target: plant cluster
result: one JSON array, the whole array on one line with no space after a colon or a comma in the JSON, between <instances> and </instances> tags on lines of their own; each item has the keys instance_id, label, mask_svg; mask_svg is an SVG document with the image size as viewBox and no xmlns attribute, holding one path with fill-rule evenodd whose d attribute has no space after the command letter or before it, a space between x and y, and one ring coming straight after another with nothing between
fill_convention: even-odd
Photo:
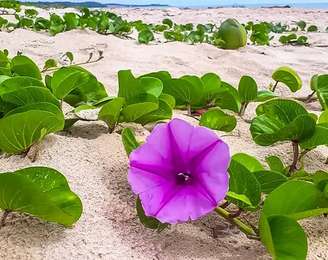
<instances>
[{"instance_id":1,"label":"plant cluster","mask_svg":"<svg viewBox=\"0 0 328 260\"><path fill-rule=\"evenodd\" d=\"M82 8L79 13L67 12L62 16L52 13L48 19L38 16L38 12L34 9L25 9L23 14L15 13L16 22L9 22L7 19L0 17L0 28L11 31L17 28L25 28L37 31L47 31L52 35L75 29L83 29L88 28L98 33L107 35L111 34L120 37L131 38L130 35L136 31L138 35L137 39L140 44L147 44L155 40L155 35L161 33L166 41L175 41L186 42L190 44L203 43L207 43L225 49L236 49L245 46L247 42L247 30L251 43L258 45L269 45L274 36L270 33L279 33L302 30L307 26L304 21L297 22L296 27L291 28L287 25L279 23L270 23L266 22L256 23L252 22L242 25L235 19L228 19L220 25L212 24L213 23L195 25L191 23L185 24L177 24L167 18L158 24L147 24L140 20L130 22L111 12L96 10L91 10L87 8ZM307 45L307 39L304 35L297 38L292 34L290 35L281 37L282 44ZM319 30L314 24L307 28L307 31L312 32Z\"/></svg>"},{"instance_id":2,"label":"plant cluster","mask_svg":"<svg viewBox=\"0 0 328 260\"><path fill-rule=\"evenodd\" d=\"M269 90L258 92L255 80L248 76L241 77L238 90L221 82L216 74L207 74L200 78L193 76L187 76L164 83L173 85L179 81L174 87L174 91L169 93L176 99L177 108L185 108L189 114L201 110L200 125L222 131L231 131L236 125L236 120L233 115L228 115L221 109L227 109L242 114L249 102L260 102L256 110L256 116L250 121L250 132L255 143L265 147L284 142L290 142L293 153L293 157L290 163L286 164L276 155L267 156L265 166L253 156L243 153L233 154L229 167L224 163L226 154L218 147L220 154L215 153L216 149L214 145L223 141L216 141L210 132L189 126L185 123L174 120L167 124L160 124L153 131L144 144L140 144L136 139L131 129L123 129L122 140L130 159L129 182L134 192L138 195L136 205L138 216L142 224L149 228L161 231L170 225L196 219L213 211L237 227L251 239L260 240L274 259L306 259L307 251L307 236L297 221L307 218L328 214L328 173L320 169L314 172L309 172L303 167L305 154L319 146L328 144L328 125L326 91L328 87L327 75L315 75L312 79L311 87L313 94L301 100L308 103L316 95L322 106L323 112L319 117L307 111L304 105L297 100L278 98L274 93L279 83L283 84L294 93L302 87L302 81L295 71L288 67L282 67L273 72L272 77L276 84ZM226 166L230 177L228 190L221 205L217 206L218 192L226 189L220 176L215 177L211 172L216 165L216 174L223 174ZM257 224L241 216L241 212L260 212ZM185 212L177 212L176 208L180 204L187 208ZM224 96L224 103L218 103L217 96Z\"/></svg>"},{"instance_id":3,"label":"plant cluster","mask_svg":"<svg viewBox=\"0 0 328 260\"><path fill-rule=\"evenodd\" d=\"M127 122L143 124L161 122L172 118L173 109L185 109L188 115L198 119L200 127L194 127L183 121L175 119L165 124L157 124L145 144L140 144L136 139L132 130L126 127L122 131L122 141L130 158L129 181L134 192L138 195L136 206L139 219L146 227L160 231L173 224L197 219L213 211L237 227L251 239L260 240L275 259L307 259L307 236L297 221L328 213L328 173L320 169L309 173L304 167L305 155L319 146L328 145L328 75L314 75L311 80L311 93L308 97L284 99L277 96L277 88L283 86L289 88L291 92L296 92L302 88L301 77L290 67L280 67L271 74L273 82L267 90L259 90L256 81L248 75L241 77L237 88L224 81L216 73L208 73L202 76L186 75L176 78L166 71L154 72L136 77L128 70L118 71L118 97L108 96L103 84L91 73L78 65L99 61L104 58L101 51L95 60L92 54L85 63L75 64L72 52L65 53L69 65L60 66L56 60L48 59L41 70L30 58L21 54L11 57L6 50L0 52L0 151L9 154L25 153L47 135L67 129L79 120L88 121L101 120L106 123L110 132L116 131L118 125ZM81 201L70 189L65 177L52 168L34 167L0 174L0 207L4 212L1 225L5 224L6 218L11 211L28 213L44 220L70 226L80 218L82 211ZM285 163L276 155L267 156L265 165L253 156L243 153L230 155L226 144L209 129L231 132L237 125L236 116L243 116L250 102L257 102L256 115L250 122L250 133L255 143L266 147L282 142L290 142L293 153L291 163ZM304 104L318 99L322 108L320 116L308 112ZM242 212L259 212L259 220L255 223L244 217ZM97 111L97 119L86 118L81 113L90 110ZM71 108L68 114L63 112L63 103ZM186 211L181 211L181 204L185 207Z\"/></svg>"}]
</instances>

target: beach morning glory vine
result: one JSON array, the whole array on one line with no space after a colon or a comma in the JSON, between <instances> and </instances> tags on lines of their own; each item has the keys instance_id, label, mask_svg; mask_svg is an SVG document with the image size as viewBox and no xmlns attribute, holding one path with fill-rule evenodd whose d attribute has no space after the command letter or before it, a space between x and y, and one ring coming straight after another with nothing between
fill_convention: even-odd
<instances>
[{"instance_id":1,"label":"beach morning glory vine","mask_svg":"<svg viewBox=\"0 0 328 260\"><path fill-rule=\"evenodd\" d=\"M164 223L168 223L172 224L195 220L211 212L217 207L218 203L224 199L228 190L229 183L228 168L230 160L230 155L228 145L218 138L216 134L207 128L201 127L195 127L184 121L179 119L175 119L168 123L157 125L145 143L130 154L130 165L128 179L133 191L139 196L146 215L157 219Z\"/></svg>"}]
</instances>

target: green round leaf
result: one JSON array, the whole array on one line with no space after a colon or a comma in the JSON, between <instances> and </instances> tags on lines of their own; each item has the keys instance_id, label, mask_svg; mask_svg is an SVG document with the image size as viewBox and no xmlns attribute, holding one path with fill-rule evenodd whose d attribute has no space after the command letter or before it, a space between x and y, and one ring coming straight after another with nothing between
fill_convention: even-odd
<instances>
[{"instance_id":1,"label":"green round leaf","mask_svg":"<svg viewBox=\"0 0 328 260\"><path fill-rule=\"evenodd\" d=\"M38 79L42 79L40 71L37 65L29 58L25 56L21 55L17 56L15 56L11 61L11 68L12 72L18 75L22 76L26 76Z\"/></svg>"},{"instance_id":2,"label":"green round leaf","mask_svg":"<svg viewBox=\"0 0 328 260\"><path fill-rule=\"evenodd\" d=\"M138 148L140 144L139 143L136 139L133 131L129 128L124 128L121 134L122 137L122 141L126 152L128 156L129 156L132 151Z\"/></svg>"},{"instance_id":3,"label":"green round leaf","mask_svg":"<svg viewBox=\"0 0 328 260\"><path fill-rule=\"evenodd\" d=\"M62 130L64 126L64 116L61 110L56 106L50 103L36 103L19 107L11 111L4 118L0 119L0 150L10 154L14 154L26 151L30 146L44 138L48 134Z\"/></svg>"},{"instance_id":4,"label":"green round leaf","mask_svg":"<svg viewBox=\"0 0 328 260\"><path fill-rule=\"evenodd\" d=\"M253 139L257 144L265 146L271 145L279 141L291 141L300 142L310 137L314 133L316 121L306 110L304 107L295 101L279 99L274 99L262 104L257 107L257 116L252 121L250 129Z\"/></svg>"},{"instance_id":5,"label":"green round leaf","mask_svg":"<svg viewBox=\"0 0 328 260\"><path fill-rule=\"evenodd\" d=\"M247 103L253 101L257 98L257 84L255 80L252 77L248 76L243 76L240 80L238 88L239 98L240 96L241 103Z\"/></svg>"},{"instance_id":6,"label":"green round leaf","mask_svg":"<svg viewBox=\"0 0 328 260\"><path fill-rule=\"evenodd\" d=\"M293 180L285 183L280 186L269 194L264 203L263 209L263 213L268 217L276 215L284 215L292 218L297 220L309 217L317 216L328 212L328 199L324 197L324 194L312 183L304 181L298 180Z\"/></svg>"},{"instance_id":7,"label":"green round leaf","mask_svg":"<svg viewBox=\"0 0 328 260\"><path fill-rule=\"evenodd\" d=\"M230 132L236 127L237 121L235 117L227 114L222 111L221 109L217 108L213 108L203 114L202 114L199 125L203 126L216 130L227 132Z\"/></svg>"},{"instance_id":8,"label":"green round leaf","mask_svg":"<svg viewBox=\"0 0 328 260\"><path fill-rule=\"evenodd\" d=\"M273 73L272 78L277 82L281 82L285 84L292 92L295 92L302 88L302 81L296 71L289 67L280 67Z\"/></svg>"},{"instance_id":9,"label":"green round leaf","mask_svg":"<svg viewBox=\"0 0 328 260\"><path fill-rule=\"evenodd\" d=\"M43 167L30 167L11 173L4 173L0 174L0 209L5 210L27 213L46 221L55 222L67 226L71 226L78 221L82 213L82 203L78 196L70 190L69 186L65 177L60 173L54 169Z\"/></svg>"},{"instance_id":10,"label":"green round leaf","mask_svg":"<svg viewBox=\"0 0 328 260\"><path fill-rule=\"evenodd\" d=\"M275 216L267 218L263 213L260 219L260 235L262 243L264 244L268 251L274 259L278 259L285 260L289 259L306 260L308 244L307 246L307 237L304 231L300 225L294 220L285 216Z\"/></svg>"}]
</instances>

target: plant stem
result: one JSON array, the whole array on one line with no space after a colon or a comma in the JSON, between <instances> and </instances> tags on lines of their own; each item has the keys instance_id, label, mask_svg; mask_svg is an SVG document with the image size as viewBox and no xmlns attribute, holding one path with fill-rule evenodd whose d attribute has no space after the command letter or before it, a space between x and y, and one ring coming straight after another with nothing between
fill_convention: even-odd
<instances>
[{"instance_id":1,"label":"plant stem","mask_svg":"<svg viewBox=\"0 0 328 260\"><path fill-rule=\"evenodd\" d=\"M289 174L293 173L296 169L297 171L297 165L299 157L299 146L297 141L292 141L293 153L293 161L291 165L289 170Z\"/></svg>"},{"instance_id":2,"label":"plant stem","mask_svg":"<svg viewBox=\"0 0 328 260\"><path fill-rule=\"evenodd\" d=\"M191 106L189 103L187 106L187 112L188 116L192 116L192 113Z\"/></svg>"},{"instance_id":3,"label":"plant stem","mask_svg":"<svg viewBox=\"0 0 328 260\"><path fill-rule=\"evenodd\" d=\"M3 213L0 223L0 228L5 226L5 223L8 216L10 212L9 210L5 210Z\"/></svg>"},{"instance_id":4,"label":"plant stem","mask_svg":"<svg viewBox=\"0 0 328 260\"><path fill-rule=\"evenodd\" d=\"M79 66L83 65L90 64L98 62L104 58L105 57L101 56L100 57L93 61L90 61L89 59L85 62L78 63L74 64L70 64L70 65ZM43 70L40 72L42 73L58 70L66 66L61 66L63 67L56 67Z\"/></svg>"},{"instance_id":5,"label":"plant stem","mask_svg":"<svg viewBox=\"0 0 328 260\"><path fill-rule=\"evenodd\" d=\"M276 81L275 84L272 89L272 92L275 92L276 89L279 82L280 81Z\"/></svg>"},{"instance_id":6,"label":"plant stem","mask_svg":"<svg viewBox=\"0 0 328 260\"><path fill-rule=\"evenodd\" d=\"M215 212L219 215L224 218L232 224L236 226L248 237L256 239L258 238L257 234L252 227L246 224L238 218L234 217L233 216L231 213L220 207L215 208Z\"/></svg>"},{"instance_id":7,"label":"plant stem","mask_svg":"<svg viewBox=\"0 0 328 260\"><path fill-rule=\"evenodd\" d=\"M304 102L307 103L311 101L313 96L316 92L317 91L313 91L307 98Z\"/></svg>"},{"instance_id":8,"label":"plant stem","mask_svg":"<svg viewBox=\"0 0 328 260\"><path fill-rule=\"evenodd\" d=\"M239 114L240 118L241 117L245 114L246 109L248 105L248 103L246 102L244 103L242 103L241 108Z\"/></svg>"}]
</instances>

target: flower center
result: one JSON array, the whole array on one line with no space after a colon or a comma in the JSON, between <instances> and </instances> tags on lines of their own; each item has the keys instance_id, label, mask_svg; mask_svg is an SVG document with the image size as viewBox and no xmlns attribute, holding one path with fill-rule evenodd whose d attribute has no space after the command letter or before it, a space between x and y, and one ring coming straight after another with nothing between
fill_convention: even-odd
<instances>
[{"instance_id":1,"label":"flower center","mask_svg":"<svg viewBox=\"0 0 328 260\"><path fill-rule=\"evenodd\" d=\"M182 184L186 183L191 180L191 175L188 173L178 173L176 177L177 178L177 182L178 184Z\"/></svg>"}]
</instances>

